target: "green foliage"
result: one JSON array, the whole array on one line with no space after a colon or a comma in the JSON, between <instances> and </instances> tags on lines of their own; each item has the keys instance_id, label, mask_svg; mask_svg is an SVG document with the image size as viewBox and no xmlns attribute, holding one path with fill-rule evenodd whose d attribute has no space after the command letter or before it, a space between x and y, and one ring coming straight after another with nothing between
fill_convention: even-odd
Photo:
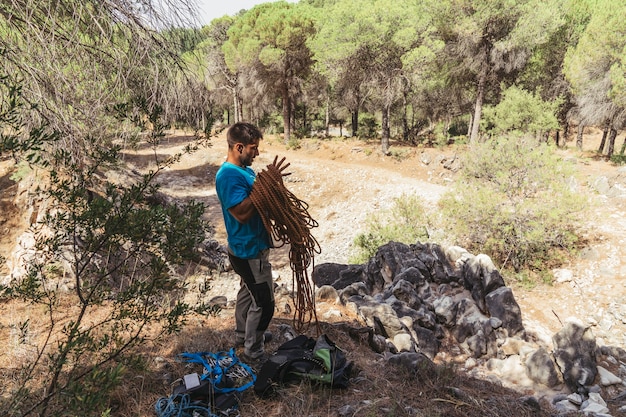
<instances>
[{"instance_id":1,"label":"green foliage","mask_svg":"<svg viewBox=\"0 0 626 417\"><path fill-rule=\"evenodd\" d=\"M358 252L351 262L358 263L365 262L375 254L380 246L395 241L410 244L428 238L428 222L422 202L418 196L405 194L395 199L391 209L376 212L368 216L366 230L355 238L354 244Z\"/></svg>"},{"instance_id":2,"label":"green foliage","mask_svg":"<svg viewBox=\"0 0 626 417\"><path fill-rule=\"evenodd\" d=\"M528 92L513 85L503 92L503 99L494 107L484 106L483 129L497 136L512 133L528 133L533 134L558 129L559 125L556 116L558 109L562 105L562 100L544 101L539 94Z\"/></svg>"},{"instance_id":3,"label":"green foliage","mask_svg":"<svg viewBox=\"0 0 626 417\"><path fill-rule=\"evenodd\" d=\"M24 99L22 92L22 85L18 83L7 74L0 73L0 157L9 153L16 161L23 159L29 163L44 163L41 157L42 148L44 144L49 144L58 139L57 132L50 131L45 123L29 130L22 114L34 109L34 106L29 106ZM4 59L4 52L0 50L0 59Z\"/></svg>"},{"instance_id":4,"label":"green foliage","mask_svg":"<svg viewBox=\"0 0 626 417\"><path fill-rule=\"evenodd\" d=\"M626 155L622 154L613 154L610 159L612 163L619 165L626 165Z\"/></svg>"},{"instance_id":5,"label":"green foliage","mask_svg":"<svg viewBox=\"0 0 626 417\"><path fill-rule=\"evenodd\" d=\"M375 116L374 115L365 113L360 116L359 121L359 128L358 132L360 138L366 139L370 139L375 138L379 136L379 132L380 126Z\"/></svg>"},{"instance_id":6,"label":"green foliage","mask_svg":"<svg viewBox=\"0 0 626 417\"><path fill-rule=\"evenodd\" d=\"M203 41L204 32L200 29L192 28L171 28L161 33L165 39L174 45L175 49L181 54L193 51L199 43Z\"/></svg>"},{"instance_id":7,"label":"green foliage","mask_svg":"<svg viewBox=\"0 0 626 417\"><path fill-rule=\"evenodd\" d=\"M159 172L171 166L181 155L157 162L157 168L128 184L95 181L97 174L118 164L118 147L103 148L93 141L86 158L77 163L69 151L61 149L51 154L48 186L41 192L49 207L36 239L37 257L29 262L27 275L2 290L3 301L20 300L33 305L48 321L40 321L38 331L49 336L39 339L32 338L28 318L17 327L21 335L15 342L23 348L34 349L39 353L27 358L21 367L19 385L5 380L5 395L0 401L0 409L5 416L21 416L29 414L99 416L108 414L111 393L122 381L132 360L132 349L152 338L157 339L179 330L194 307L180 301L185 288L184 279L176 273L176 265L197 256L197 246L204 238L209 226L202 220L204 205L192 201L185 204L156 203L158 187L153 183ZM150 121L151 127L163 127L160 107L140 107L125 108L134 113L149 110L139 118ZM2 114L18 124L25 115L22 111ZM158 130L147 135L155 147L163 131ZM59 285L59 279L68 275L73 278L69 287ZM210 313L212 309L201 304L196 311ZM188 153L197 148L190 145L182 153ZM25 148L19 151L27 153L32 150ZM0 127L6 120L0 118Z\"/></svg>"},{"instance_id":8,"label":"green foliage","mask_svg":"<svg viewBox=\"0 0 626 417\"><path fill-rule=\"evenodd\" d=\"M626 82L624 82L626 55L624 48L626 40L626 34L623 29L623 17L626 12L626 5L618 0L600 0L596 1L580 1L581 7L577 10L588 22L583 31L578 42L570 47L563 63L563 71L571 85L572 90L576 94L580 117L587 123L601 124L610 123L621 114L626 106Z\"/></svg>"},{"instance_id":9,"label":"green foliage","mask_svg":"<svg viewBox=\"0 0 626 417\"><path fill-rule=\"evenodd\" d=\"M389 156L393 158L395 160L399 162L403 161L411 156L411 152L409 149L403 148L391 148L389 151Z\"/></svg>"},{"instance_id":10,"label":"green foliage","mask_svg":"<svg viewBox=\"0 0 626 417\"><path fill-rule=\"evenodd\" d=\"M539 145L527 139L504 139L473 146L464 156L463 179L439 201L442 212L452 223L451 231L470 252L487 254L504 268L538 270L548 269L562 261L565 255L575 249L580 229L579 213L584 209L586 202L583 197L570 190L568 182L573 174L572 166L558 158L547 145Z\"/></svg>"},{"instance_id":11,"label":"green foliage","mask_svg":"<svg viewBox=\"0 0 626 417\"><path fill-rule=\"evenodd\" d=\"M286 148L296 150L301 148L301 137L298 135L294 135L287 141L286 146Z\"/></svg>"},{"instance_id":12,"label":"green foliage","mask_svg":"<svg viewBox=\"0 0 626 417\"><path fill-rule=\"evenodd\" d=\"M15 169L12 174L11 173L10 179L15 182L18 182L27 177L32 171L31 167L25 161L21 161L21 162L17 164Z\"/></svg>"}]
</instances>

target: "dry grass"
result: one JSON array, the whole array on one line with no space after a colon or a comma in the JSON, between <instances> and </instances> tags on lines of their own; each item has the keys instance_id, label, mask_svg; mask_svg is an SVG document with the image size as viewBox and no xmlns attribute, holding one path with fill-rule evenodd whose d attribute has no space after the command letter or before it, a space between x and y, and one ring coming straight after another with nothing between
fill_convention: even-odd
<instances>
[{"instance_id":1,"label":"dry grass","mask_svg":"<svg viewBox=\"0 0 626 417\"><path fill-rule=\"evenodd\" d=\"M520 402L522 394L482 380L471 379L456 372L453 365L441 364L434 369L415 372L387 363L370 349L365 338L350 336L346 329L362 325L345 310L341 321L320 323L320 330L325 333L345 351L348 358L355 365L349 387L343 390L316 386L306 382L280 388L272 399L259 399L251 390L245 393L240 406L240 415L245 416L430 416L472 417L497 416L549 416L548 412L537 410ZM232 310L223 310L217 317L191 317L182 332L168 340L146 343L134 353L136 361L129 362L123 382L110 398L111 415L121 417L154 416L154 404L160 397L169 396L171 382L194 370L176 360L178 353L186 352L228 350L234 343ZM45 318L37 315L32 306L12 302L4 302L3 310L11 312L0 317L0 338L9 342L0 356L0 372L5 383L4 394L10 392L11 385L19 384L19 367L31 358L32 351L25 350L16 327L17 320L32 319L28 341L32 346L42 342L32 330L44 328ZM273 351L286 340L277 328L282 324L291 324L291 317L283 316L275 317L270 328L276 337L268 346L268 351ZM317 336L313 325L309 330L309 336Z\"/></svg>"}]
</instances>

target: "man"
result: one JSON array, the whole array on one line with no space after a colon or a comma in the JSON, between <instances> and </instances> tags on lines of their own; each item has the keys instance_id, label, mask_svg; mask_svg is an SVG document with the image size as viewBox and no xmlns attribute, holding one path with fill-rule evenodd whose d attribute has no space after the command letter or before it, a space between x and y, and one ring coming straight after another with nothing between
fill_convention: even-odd
<instances>
[{"instance_id":1,"label":"man","mask_svg":"<svg viewBox=\"0 0 626 417\"><path fill-rule=\"evenodd\" d=\"M249 196L252 190L257 175L250 167L255 157L259 155L258 149L262 134L254 125L247 123L236 123L227 130L228 156L216 174L216 190L221 205L228 238L228 251L231 264L234 270L241 278L241 286L237 296L235 312L236 328L236 344L244 347L243 360L258 361L264 357L264 342L271 334L264 335L273 316L275 307L271 265L268 259L271 239L258 213ZM290 164L280 168L280 162L277 166L281 172Z\"/></svg>"}]
</instances>

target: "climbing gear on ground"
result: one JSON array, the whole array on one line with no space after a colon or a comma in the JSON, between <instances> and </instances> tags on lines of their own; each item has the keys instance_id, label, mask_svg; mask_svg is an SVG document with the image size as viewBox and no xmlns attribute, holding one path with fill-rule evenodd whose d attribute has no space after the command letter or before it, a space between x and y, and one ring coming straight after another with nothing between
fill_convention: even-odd
<instances>
[{"instance_id":1,"label":"climbing gear on ground","mask_svg":"<svg viewBox=\"0 0 626 417\"><path fill-rule=\"evenodd\" d=\"M347 360L344 352L324 334L315 339L302 335L284 343L264 364L258 374L253 390L260 396L268 396L273 393L276 385L306 380L339 388L347 387L352 366L351 362Z\"/></svg>"},{"instance_id":2,"label":"climbing gear on ground","mask_svg":"<svg viewBox=\"0 0 626 417\"><path fill-rule=\"evenodd\" d=\"M173 386L171 396L158 399L155 405L156 417L190 417L194 416L209 417L217 417L238 415L238 406L243 392L253 386L256 379L256 374L249 365L239 360L233 348L229 350L215 353L207 352L190 353L186 352L180 354L179 359L185 363L202 365L200 373L187 374L184 378L177 380Z\"/></svg>"},{"instance_id":3,"label":"climbing gear on ground","mask_svg":"<svg viewBox=\"0 0 626 417\"><path fill-rule=\"evenodd\" d=\"M314 320L317 323L314 292L308 274L307 268L314 263L314 255L321 253L319 242L310 234L311 229L319 225L309 214L307 203L299 199L284 186L283 177L282 170L290 164L281 167L285 157L278 164L276 155L273 163L268 166L258 174L250 194L250 199L260 215L264 225L274 242L281 242L280 246L290 244L289 256L290 264L293 274L293 283L296 294L294 317L294 327L300 331Z\"/></svg>"}]
</instances>

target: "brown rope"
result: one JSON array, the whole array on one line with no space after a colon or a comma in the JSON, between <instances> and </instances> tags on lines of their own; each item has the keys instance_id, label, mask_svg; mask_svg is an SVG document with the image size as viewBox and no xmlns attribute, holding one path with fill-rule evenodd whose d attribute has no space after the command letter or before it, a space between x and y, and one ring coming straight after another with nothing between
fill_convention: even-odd
<instances>
[{"instance_id":1,"label":"brown rope","mask_svg":"<svg viewBox=\"0 0 626 417\"><path fill-rule=\"evenodd\" d=\"M292 283L296 292L294 319L294 326L297 331L301 331L310 324L313 318L317 324L314 293L308 273L308 267L314 264L314 255L321 253L320 245L310 232L313 227L317 227L318 223L308 214L308 204L298 198L285 187L283 180L284 175L281 171L289 165L280 168L284 158L276 165L277 156L273 162L258 174L250 195L250 199L262 218L263 223L274 242L281 242L279 247L290 243L289 256L292 273Z\"/></svg>"}]
</instances>

